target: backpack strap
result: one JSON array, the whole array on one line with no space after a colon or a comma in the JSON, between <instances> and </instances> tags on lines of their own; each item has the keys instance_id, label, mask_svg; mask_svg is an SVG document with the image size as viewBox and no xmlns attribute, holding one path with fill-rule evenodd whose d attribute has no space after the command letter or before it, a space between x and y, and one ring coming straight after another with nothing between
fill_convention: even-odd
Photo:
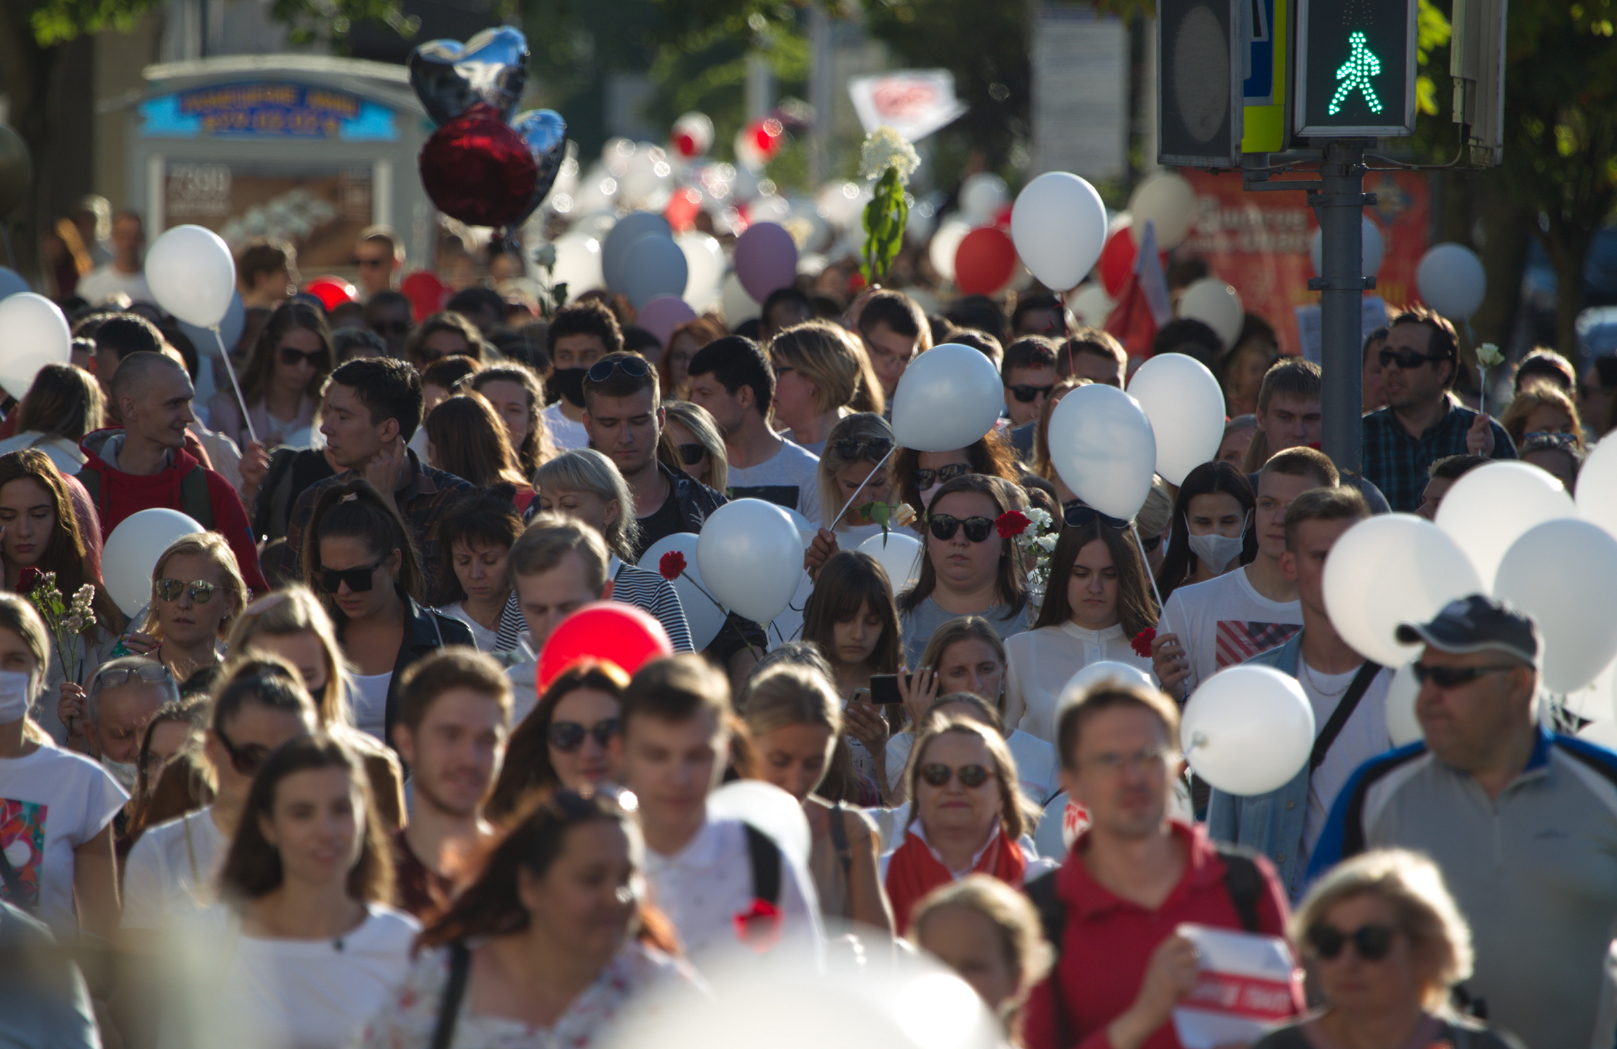
<instances>
[{"instance_id":1,"label":"backpack strap","mask_svg":"<svg viewBox=\"0 0 1617 1049\"><path fill-rule=\"evenodd\" d=\"M1249 933L1260 933L1259 904L1266 888L1263 876L1251 851L1221 843L1215 843L1215 849L1225 865L1224 884L1244 930Z\"/></svg>"},{"instance_id":2,"label":"backpack strap","mask_svg":"<svg viewBox=\"0 0 1617 1049\"><path fill-rule=\"evenodd\" d=\"M208 491L207 470L199 464L186 474L180 481L181 509L199 523L204 530L212 530L214 526L214 516L211 498Z\"/></svg>"},{"instance_id":3,"label":"backpack strap","mask_svg":"<svg viewBox=\"0 0 1617 1049\"><path fill-rule=\"evenodd\" d=\"M1380 664L1366 660L1352 680L1348 689L1317 738L1310 757L1309 769L1311 773L1319 768L1332 745L1366 693L1369 686L1382 668ZM1299 660L1303 658L1299 652Z\"/></svg>"},{"instance_id":4,"label":"backpack strap","mask_svg":"<svg viewBox=\"0 0 1617 1049\"><path fill-rule=\"evenodd\" d=\"M1057 1045L1066 1046L1072 1044L1071 1029L1059 976L1059 962L1064 936L1066 909L1055 890L1059 868L1023 884L1023 892L1033 904L1039 916L1041 927L1053 953L1053 960L1048 977Z\"/></svg>"},{"instance_id":5,"label":"backpack strap","mask_svg":"<svg viewBox=\"0 0 1617 1049\"><path fill-rule=\"evenodd\" d=\"M743 823L751 868L754 897L777 906L780 902L782 883L782 860L780 850L772 838L748 823Z\"/></svg>"},{"instance_id":6,"label":"backpack strap","mask_svg":"<svg viewBox=\"0 0 1617 1049\"><path fill-rule=\"evenodd\" d=\"M450 955L450 966L449 977L440 999L438 1013L429 1049L449 1049L451 1044L469 976L470 950L464 941L454 941L449 945Z\"/></svg>"}]
</instances>

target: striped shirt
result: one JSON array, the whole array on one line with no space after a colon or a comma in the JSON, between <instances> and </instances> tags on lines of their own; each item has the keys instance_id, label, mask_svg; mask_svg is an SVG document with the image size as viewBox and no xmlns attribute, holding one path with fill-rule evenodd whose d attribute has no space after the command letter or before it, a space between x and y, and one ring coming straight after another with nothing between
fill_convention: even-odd
<instances>
[{"instance_id":1,"label":"striped shirt","mask_svg":"<svg viewBox=\"0 0 1617 1049\"><path fill-rule=\"evenodd\" d=\"M675 652L690 652L694 651L687 621L677 593L669 582L656 573L623 562L615 555L610 555L608 571L613 580L611 599L639 607L659 620L668 636ZM527 626L514 589L501 616L495 651L506 652L516 649Z\"/></svg>"}]
</instances>

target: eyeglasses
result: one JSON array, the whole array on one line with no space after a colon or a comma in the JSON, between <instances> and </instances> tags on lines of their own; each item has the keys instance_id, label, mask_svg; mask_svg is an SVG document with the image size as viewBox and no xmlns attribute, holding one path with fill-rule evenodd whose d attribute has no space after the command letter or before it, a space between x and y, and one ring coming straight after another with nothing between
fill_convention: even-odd
<instances>
[{"instance_id":1,"label":"eyeglasses","mask_svg":"<svg viewBox=\"0 0 1617 1049\"><path fill-rule=\"evenodd\" d=\"M195 604L206 604L211 600L215 592L220 591L224 587L199 580L188 582L172 578L164 578L154 582L154 592L159 599L171 602L178 600L182 593L186 593Z\"/></svg>"},{"instance_id":2,"label":"eyeglasses","mask_svg":"<svg viewBox=\"0 0 1617 1049\"><path fill-rule=\"evenodd\" d=\"M215 727L214 733L226 751L235 770L243 776L254 776L263 765L271 753L271 748L261 744L247 744L239 747L232 742L221 728Z\"/></svg>"},{"instance_id":3,"label":"eyeglasses","mask_svg":"<svg viewBox=\"0 0 1617 1049\"><path fill-rule=\"evenodd\" d=\"M979 543L988 539L995 529L995 523L991 518L975 516L961 519L944 513L930 516L928 524L931 534L940 541L951 541L963 525L966 538L970 543Z\"/></svg>"},{"instance_id":4,"label":"eyeglasses","mask_svg":"<svg viewBox=\"0 0 1617 1049\"><path fill-rule=\"evenodd\" d=\"M886 457L895 444L892 440L884 437L862 439L856 438L841 438L831 444L836 456L846 462L868 461L877 462ZM917 485L924 488L928 485Z\"/></svg>"},{"instance_id":5,"label":"eyeglasses","mask_svg":"<svg viewBox=\"0 0 1617 1049\"><path fill-rule=\"evenodd\" d=\"M934 482L942 483L952 479L972 472L972 467L968 464L960 464L956 463L936 468L927 468L917 469L912 472L912 477L915 487L919 490L923 490L932 486Z\"/></svg>"},{"instance_id":6,"label":"eyeglasses","mask_svg":"<svg viewBox=\"0 0 1617 1049\"><path fill-rule=\"evenodd\" d=\"M1367 961L1378 961L1384 959L1390 952L1395 931L1392 927L1380 924L1369 924L1362 926L1350 934L1325 923L1316 923L1306 931L1306 940L1315 955L1326 960L1334 960L1340 955L1347 944L1351 943L1360 958Z\"/></svg>"},{"instance_id":7,"label":"eyeglasses","mask_svg":"<svg viewBox=\"0 0 1617 1049\"><path fill-rule=\"evenodd\" d=\"M368 592L373 588L375 571L387 560L385 556L368 567L344 569L320 568L318 578L318 583L323 591L335 594L344 582L351 592Z\"/></svg>"},{"instance_id":8,"label":"eyeglasses","mask_svg":"<svg viewBox=\"0 0 1617 1049\"><path fill-rule=\"evenodd\" d=\"M1164 747L1148 747L1130 754L1114 752L1105 752L1086 759L1083 763L1113 775L1126 767L1150 768L1161 765L1168 752Z\"/></svg>"},{"instance_id":9,"label":"eyeglasses","mask_svg":"<svg viewBox=\"0 0 1617 1049\"><path fill-rule=\"evenodd\" d=\"M368 258L356 256L352 261L353 265L359 268L384 267L392 261L384 257Z\"/></svg>"},{"instance_id":10,"label":"eyeglasses","mask_svg":"<svg viewBox=\"0 0 1617 1049\"><path fill-rule=\"evenodd\" d=\"M330 360L328 353L324 349L315 351L301 351L283 345L278 351L282 363L289 367L294 367L305 362L318 370L329 368Z\"/></svg>"},{"instance_id":11,"label":"eyeglasses","mask_svg":"<svg viewBox=\"0 0 1617 1049\"><path fill-rule=\"evenodd\" d=\"M967 789L973 789L982 785L995 774L991 770L981 765L971 764L955 768L939 763L929 763L920 768L920 778L931 787L940 788L946 786L952 779L958 777L961 786Z\"/></svg>"},{"instance_id":12,"label":"eyeglasses","mask_svg":"<svg viewBox=\"0 0 1617 1049\"><path fill-rule=\"evenodd\" d=\"M1129 528L1129 521L1103 514L1096 510L1080 503L1069 503L1063 507L1063 520L1068 527L1077 528L1085 527L1098 518L1104 524L1114 529L1122 530Z\"/></svg>"},{"instance_id":13,"label":"eyeglasses","mask_svg":"<svg viewBox=\"0 0 1617 1049\"><path fill-rule=\"evenodd\" d=\"M372 321L369 326L374 333L384 336L408 334L411 329L411 322L401 320L392 321Z\"/></svg>"},{"instance_id":14,"label":"eyeglasses","mask_svg":"<svg viewBox=\"0 0 1617 1049\"><path fill-rule=\"evenodd\" d=\"M708 452L705 446L699 443L683 443L676 446L681 460L686 465L696 465L700 463Z\"/></svg>"},{"instance_id":15,"label":"eyeglasses","mask_svg":"<svg viewBox=\"0 0 1617 1049\"><path fill-rule=\"evenodd\" d=\"M1008 387L1015 399L1022 403L1030 403L1042 395L1046 397L1053 388L1054 383L1045 385L1016 384Z\"/></svg>"},{"instance_id":16,"label":"eyeglasses","mask_svg":"<svg viewBox=\"0 0 1617 1049\"><path fill-rule=\"evenodd\" d=\"M104 689L115 688L134 681L156 684L172 682L172 675L166 666L159 664L127 668L116 668L103 671L92 678L86 691L90 694L95 694Z\"/></svg>"},{"instance_id":17,"label":"eyeglasses","mask_svg":"<svg viewBox=\"0 0 1617 1049\"><path fill-rule=\"evenodd\" d=\"M1386 368L1396 363L1400 369L1408 370L1417 368L1428 362L1441 362L1448 358L1443 355L1422 354L1412 349L1396 349L1384 348L1379 351L1379 359L1381 367Z\"/></svg>"},{"instance_id":18,"label":"eyeglasses","mask_svg":"<svg viewBox=\"0 0 1617 1049\"><path fill-rule=\"evenodd\" d=\"M617 371L621 371L631 379L642 379L649 373L650 368L649 363L644 358L633 355L604 359L599 361L590 367L586 374L588 381L595 383L604 383Z\"/></svg>"},{"instance_id":19,"label":"eyeglasses","mask_svg":"<svg viewBox=\"0 0 1617 1049\"><path fill-rule=\"evenodd\" d=\"M1414 662L1411 667L1417 682L1423 685L1429 681L1440 689L1453 689L1472 682L1486 674L1498 672L1506 672L1516 669L1516 665L1499 665L1475 667L1459 667L1428 665L1421 662Z\"/></svg>"},{"instance_id":20,"label":"eyeglasses","mask_svg":"<svg viewBox=\"0 0 1617 1049\"><path fill-rule=\"evenodd\" d=\"M586 738L592 736L600 747L605 748L619 729L619 720L615 718L608 718L588 727L576 722L553 722L547 730L547 739L550 746L563 753L571 753L579 749Z\"/></svg>"},{"instance_id":21,"label":"eyeglasses","mask_svg":"<svg viewBox=\"0 0 1617 1049\"><path fill-rule=\"evenodd\" d=\"M1571 433L1544 431L1536 431L1524 435L1523 443L1531 441L1559 448L1572 448L1577 446L1578 440L1577 436Z\"/></svg>"}]
</instances>

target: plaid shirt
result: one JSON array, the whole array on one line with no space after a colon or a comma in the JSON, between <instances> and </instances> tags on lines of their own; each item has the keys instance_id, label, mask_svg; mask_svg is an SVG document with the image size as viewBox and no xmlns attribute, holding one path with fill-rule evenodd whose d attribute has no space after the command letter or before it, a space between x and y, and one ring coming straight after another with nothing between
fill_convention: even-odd
<instances>
[{"instance_id":1,"label":"plaid shirt","mask_svg":"<svg viewBox=\"0 0 1617 1049\"><path fill-rule=\"evenodd\" d=\"M448 602L454 590L454 580L449 558L440 556L436 533L436 522L459 500L477 491L477 487L459 477L423 464L412 449L406 451L414 472L408 485L395 492L395 503L411 532L427 579L428 594L426 604L436 606ZM295 577L301 579L303 574L302 555L304 536L317 501L328 486L344 484L354 476L353 471L345 471L309 487L299 495L288 519L286 541Z\"/></svg>"},{"instance_id":2,"label":"plaid shirt","mask_svg":"<svg viewBox=\"0 0 1617 1049\"><path fill-rule=\"evenodd\" d=\"M1420 505L1428 477L1427 470L1433 462L1449 456L1467 453L1466 435L1478 413L1447 399L1448 412L1417 438L1411 436L1389 406L1366 415L1362 418L1362 475L1380 489L1394 512L1413 512ZM1493 459L1514 459L1518 456L1510 437L1497 421L1489 419L1494 441Z\"/></svg>"}]
</instances>

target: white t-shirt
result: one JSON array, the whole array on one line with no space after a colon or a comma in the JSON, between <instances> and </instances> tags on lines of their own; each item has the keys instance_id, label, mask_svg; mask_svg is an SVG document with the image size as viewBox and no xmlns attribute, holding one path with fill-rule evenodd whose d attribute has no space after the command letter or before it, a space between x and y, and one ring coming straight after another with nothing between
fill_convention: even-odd
<instances>
[{"instance_id":1,"label":"white t-shirt","mask_svg":"<svg viewBox=\"0 0 1617 1049\"><path fill-rule=\"evenodd\" d=\"M214 822L209 807L145 830L127 858L124 875L122 928L159 932L165 930L173 919L198 913L215 901L214 880L228 853L230 841Z\"/></svg>"},{"instance_id":2,"label":"white t-shirt","mask_svg":"<svg viewBox=\"0 0 1617 1049\"><path fill-rule=\"evenodd\" d=\"M823 523L817 484L818 457L785 437L781 437L782 447L767 460L746 468L729 467L728 478L732 498L752 496L763 498L765 493L747 493L747 488L778 488L795 489L795 499L783 492L784 499L771 498L766 501L788 504L817 528Z\"/></svg>"},{"instance_id":3,"label":"white t-shirt","mask_svg":"<svg viewBox=\"0 0 1617 1049\"><path fill-rule=\"evenodd\" d=\"M1120 624L1095 632L1069 621L1061 625L1043 627L1006 638L1007 666L1005 696L1005 724L1054 744L1058 701L1070 678L1092 663L1111 661L1138 667L1149 675L1152 671L1151 660L1136 655Z\"/></svg>"},{"instance_id":4,"label":"white t-shirt","mask_svg":"<svg viewBox=\"0 0 1617 1049\"><path fill-rule=\"evenodd\" d=\"M470 629L478 651L487 653L497 650L497 631L490 630L474 620L464 610L463 603L457 602L437 609L442 613L464 623Z\"/></svg>"},{"instance_id":5,"label":"white t-shirt","mask_svg":"<svg viewBox=\"0 0 1617 1049\"><path fill-rule=\"evenodd\" d=\"M79 925L74 906L75 849L103 831L126 802L129 796L98 763L50 744L41 744L33 753L17 758L0 759L0 847L25 887L24 900L18 902L0 885L0 895L50 925L59 936L74 938Z\"/></svg>"},{"instance_id":6,"label":"white t-shirt","mask_svg":"<svg viewBox=\"0 0 1617 1049\"><path fill-rule=\"evenodd\" d=\"M143 273L127 274L117 269L109 263L93 270L76 285L76 294L85 299L92 305L101 305L120 293L127 294L131 300L138 302L155 302Z\"/></svg>"},{"instance_id":7,"label":"white t-shirt","mask_svg":"<svg viewBox=\"0 0 1617 1049\"><path fill-rule=\"evenodd\" d=\"M733 918L748 911L755 900L751 863L743 824L738 820L709 818L681 852L667 857L647 847L645 872L655 903L673 923L689 958L696 959L706 952L741 947ZM780 898L777 905L781 915L783 936L788 940L806 940L817 946L821 940L818 905L811 882L782 854Z\"/></svg>"},{"instance_id":8,"label":"white t-shirt","mask_svg":"<svg viewBox=\"0 0 1617 1049\"><path fill-rule=\"evenodd\" d=\"M352 675L353 687L351 701L355 725L362 731L385 743L385 733L387 696L391 683L392 671L383 674L373 675Z\"/></svg>"},{"instance_id":9,"label":"white t-shirt","mask_svg":"<svg viewBox=\"0 0 1617 1049\"><path fill-rule=\"evenodd\" d=\"M217 903L199 915L192 927L204 949L213 946L213 971L221 984L211 1000L195 1003L212 1009L212 1021L233 1034L229 1041L200 1039L196 1044L244 1045L259 1049L339 1049L350 1044L409 972L411 943L421 928L411 916L379 904L367 905L368 917L359 927L335 940L264 939L243 934L235 910Z\"/></svg>"},{"instance_id":10,"label":"white t-shirt","mask_svg":"<svg viewBox=\"0 0 1617 1049\"><path fill-rule=\"evenodd\" d=\"M1354 771L1366 761L1393 747L1386 721L1385 712L1386 696L1395 671L1384 667L1372 681L1327 752L1321 764L1310 776L1308 805L1304 823L1303 846L1296 862L1305 864L1320 836L1331 808ZM1316 737L1322 731L1349 688L1358 668L1343 674L1323 675L1308 668L1300 653L1297 678L1312 705L1316 726Z\"/></svg>"},{"instance_id":11,"label":"white t-shirt","mask_svg":"<svg viewBox=\"0 0 1617 1049\"><path fill-rule=\"evenodd\" d=\"M542 410L541 416L557 449L563 451L589 448L589 435L584 425L565 416L559 401Z\"/></svg>"},{"instance_id":12,"label":"white t-shirt","mask_svg":"<svg viewBox=\"0 0 1617 1049\"><path fill-rule=\"evenodd\" d=\"M1188 656L1191 669L1186 695L1218 672L1286 642L1302 627L1300 601L1276 602L1258 593L1248 580L1246 568L1237 568L1206 582L1177 588L1168 598L1156 631L1177 634Z\"/></svg>"}]
</instances>

